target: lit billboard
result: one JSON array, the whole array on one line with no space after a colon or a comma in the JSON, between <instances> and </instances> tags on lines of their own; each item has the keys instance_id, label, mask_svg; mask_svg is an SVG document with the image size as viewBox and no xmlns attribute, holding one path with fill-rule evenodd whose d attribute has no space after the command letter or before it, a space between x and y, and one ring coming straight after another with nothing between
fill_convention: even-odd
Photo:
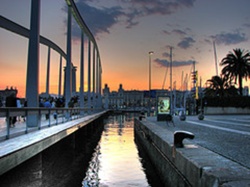
<instances>
[{"instance_id":1,"label":"lit billboard","mask_svg":"<svg viewBox=\"0 0 250 187\"><path fill-rule=\"evenodd\" d=\"M157 102L157 108L158 114L170 114L170 97L168 96L159 96Z\"/></svg>"}]
</instances>

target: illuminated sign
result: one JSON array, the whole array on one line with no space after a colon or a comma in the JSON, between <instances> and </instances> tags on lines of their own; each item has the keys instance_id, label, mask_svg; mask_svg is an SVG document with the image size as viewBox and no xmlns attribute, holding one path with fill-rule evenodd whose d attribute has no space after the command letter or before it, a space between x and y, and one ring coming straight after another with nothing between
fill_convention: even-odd
<instances>
[{"instance_id":1,"label":"illuminated sign","mask_svg":"<svg viewBox=\"0 0 250 187\"><path fill-rule=\"evenodd\" d=\"M158 109L157 107L158 111L158 114L170 114L170 97L165 96L161 96L159 97L158 98L158 104L157 102Z\"/></svg>"}]
</instances>

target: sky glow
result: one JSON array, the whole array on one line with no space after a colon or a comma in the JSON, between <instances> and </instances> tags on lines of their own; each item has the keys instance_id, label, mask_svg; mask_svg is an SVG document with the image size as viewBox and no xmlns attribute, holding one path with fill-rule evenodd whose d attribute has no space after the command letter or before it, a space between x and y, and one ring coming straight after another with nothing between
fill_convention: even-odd
<instances>
[{"instance_id":1,"label":"sky glow","mask_svg":"<svg viewBox=\"0 0 250 187\"><path fill-rule=\"evenodd\" d=\"M195 61L199 76L202 80L202 86L209 79L216 74L213 45L214 40L216 44L218 64L232 49L238 48L249 50L250 25L249 0L177 0L111 0L107 1L93 0L77 0L76 4L83 18L96 38L101 57L103 76L102 87L107 83L112 90L117 90L122 83L125 90L148 90L149 80L149 51L154 51L152 57L152 89L163 89L164 76L170 60L169 54L171 45L173 49L173 80L176 84L176 88L180 89L182 76L190 77L193 61ZM22 37L0 28L0 89L4 89L8 86L15 86L19 91L19 96L25 97L25 91L27 60L28 40ZM67 9L65 0L41 0L41 18L40 33L54 42L66 52L66 37ZM16 1L12 0L2 0L0 9L1 15L29 29L31 0ZM77 90L79 90L80 58L80 29L73 20L72 41L72 61L77 68ZM52 93L58 93L59 55L52 49L51 54L51 72L50 89ZM40 44L40 92L44 92L46 87L47 47ZM169 70L167 78L164 88L169 88ZM87 64L87 47L85 43L85 64ZM242 85L250 86L249 80ZM222 68L218 65L219 75ZM187 88L191 87L191 79ZM85 77L85 88L87 81ZM67 64L64 59L63 64Z\"/></svg>"}]
</instances>

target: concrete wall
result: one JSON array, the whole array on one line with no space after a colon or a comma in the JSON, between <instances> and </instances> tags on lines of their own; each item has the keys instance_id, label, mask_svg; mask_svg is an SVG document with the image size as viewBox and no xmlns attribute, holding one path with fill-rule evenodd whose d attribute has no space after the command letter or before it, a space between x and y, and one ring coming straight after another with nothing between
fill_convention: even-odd
<instances>
[{"instance_id":1,"label":"concrete wall","mask_svg":"<svg viewBox=\"0 0 250 187\"><path fill-rule=\"evenodd\" d=\"M61 184L63 180L69 179L74 169L72 165L74 166L74 160L79 160L78 155L88 156L82 152L91 149L90 145L83 146L84 143L94 137L96 132L98 131L102 132L103 128L103 123L97 122L105 112L100 113L95 115L92 115L60 125L39 131L14 138L4 142L8 148L10 152L6 149L5 153L0 153L0 186L8 186L31 187L54 186L59 183ZM66 168L67 175L69 178L64 178L63 170ZM22 146L16 147L18 141L22 141ZM72 184L72 180L70 184Z\"/></svg>"},{"instance_id":2,"label":"concrete wall","mask_svg":"<svg viewBox=\"0 0 250 187\"><path fill-rule=\"evenodd\" d=\"M191 144L189 141L185 140L185 148L175 148L173 145L173 133L160 127L145 120L140 121L135 118L135 136L140 142L146 150L160 177L166 186L176 186L180 187L184 186L205 187L211 187L224 186L231 187L248 186L250 183L250 170L205 148Z\"/></svg>"},{"instance_id":3,"label":"concrete wall","mask_svg":"<svg viewBox=\"0 0 250 187\"><path fill-rule=\"evenodd\" d=\"M204 107L204 114L250 114L250 108L244 108L228 107Z\"/></svg>"}]
</instances>

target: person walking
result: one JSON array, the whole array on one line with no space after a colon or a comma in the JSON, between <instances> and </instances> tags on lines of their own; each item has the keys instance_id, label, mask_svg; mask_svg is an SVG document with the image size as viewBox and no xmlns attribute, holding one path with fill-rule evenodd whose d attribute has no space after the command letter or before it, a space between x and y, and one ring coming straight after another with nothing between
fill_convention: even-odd
<instances>
[{"instance_id":1,"label":"person walking","mask_svg":"<svg viewBox=\"0 0 250 187\"><path fill-rule=\"evenodd\" d=\"M44 103L44 107L47 108L51 108L51 106L52 106L50 101L48 100L50 99L46 99L46 101ZM46 113L46 120L49 119L50 115L49 117L49 113Z\"/></svg>"},{"instance_id":2,"label":"person walking","mask_svg":"<svg viewBox=\"0 0 250 187\"><path fill-rule=\"evenodd\" d=\"M13 92L10 96L6 97L6 99L5 106L8 107L17 107L17 100L15 92L14 94ZM17 120L17 117L15 116L10 116L8 119L8 124L10 124L10 127L15 127L15 124Z\"/></svg>"}]
</instances>

